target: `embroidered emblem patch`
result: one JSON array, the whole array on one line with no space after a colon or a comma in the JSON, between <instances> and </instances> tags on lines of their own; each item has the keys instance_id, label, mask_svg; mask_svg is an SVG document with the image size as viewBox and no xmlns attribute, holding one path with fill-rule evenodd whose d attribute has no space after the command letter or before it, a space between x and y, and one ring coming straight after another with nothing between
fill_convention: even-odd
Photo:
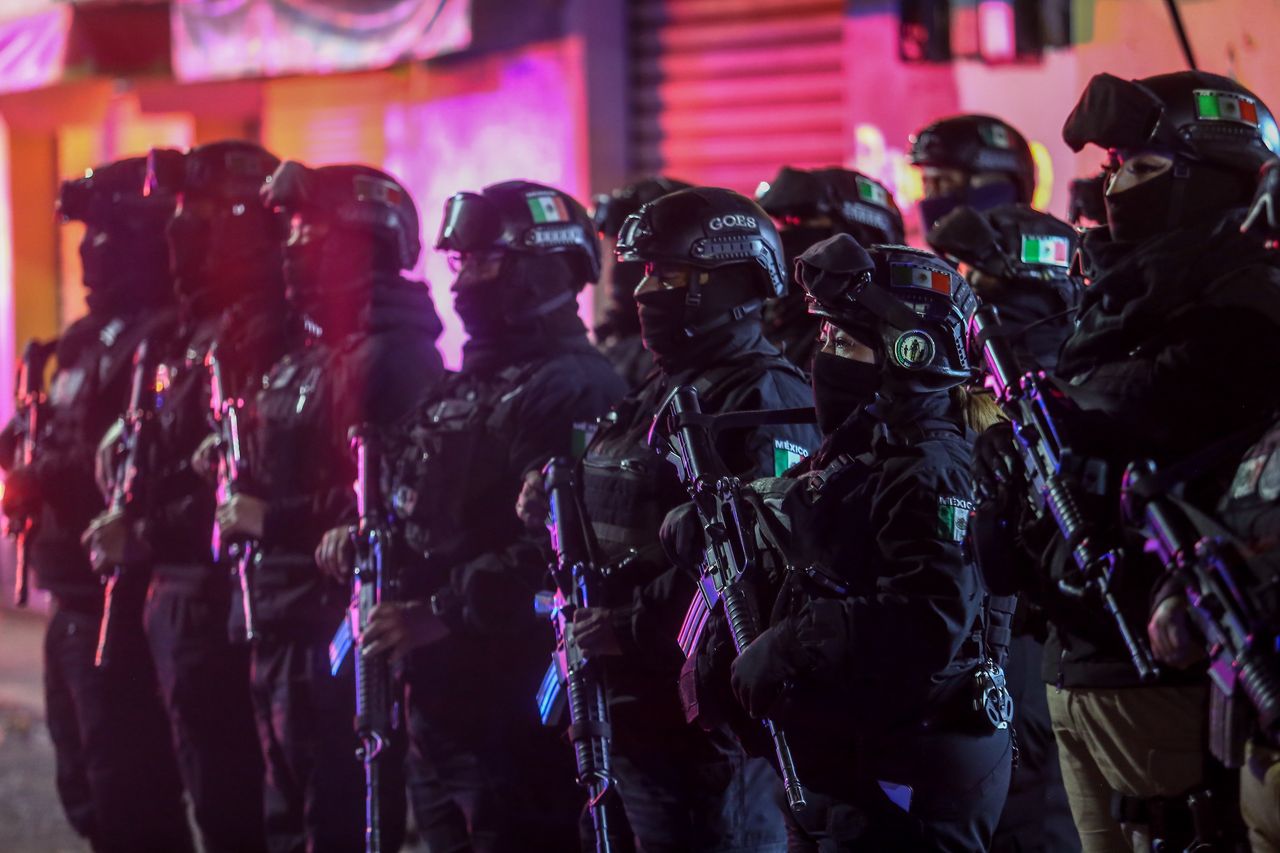
<instances>
[{"instance_id":1,"label":"embroidered emblem patch","mask_svg":"<svg viewBox=\"0 0 1280 853\"><path fill-rule=\"evenodd\" d=\"M1266 461L1266 456L1255 456L1243 461L1238 468L1231 486L1231 499L1237 499L1252 495L1257 489L1258 481Z\"/></svg>"},{"instance_id":2,"label":"embroidered emblem patch","mask_svg":"<svg viewBox=\"0 0 1280 853\"><path fill-rule=\"evenodd\" d=\"M788 470L810 455L807 449L793 442L782 439L774 439L774 476L780 477Z\"/></svg>"},{"instance_id":3,"label":"embroidered emblem patch","mask_svg":"<svg viewBox=\"0 0 1280 853\"><path fill-rule=\"evenodd\" d=\"M970 516L974 508L974 504L970 501L958 497L948 496L940 496L938 500L938 534L941 538L956 542L962 542L967 534Z\"/></svg>"}]
</instances>

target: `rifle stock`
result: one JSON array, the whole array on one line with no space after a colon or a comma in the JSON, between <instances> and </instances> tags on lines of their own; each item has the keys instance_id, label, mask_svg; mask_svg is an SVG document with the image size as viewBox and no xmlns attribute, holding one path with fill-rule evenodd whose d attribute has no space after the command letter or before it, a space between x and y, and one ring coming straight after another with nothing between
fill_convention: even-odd
<instances>
[{"instance_id":1,"label":"rifle stock","mask_svg":"<svg viewBox=\"0 0 1280 853\"><path fill-rule=\"evenodd\" d=\"M693 501L704 529L705 553L701 568L704 589L713 588L724 611L738 655L761 634L756 605L748 583L759 562L755 546L753 511L743 497L740 480L724 471L712 438L711 419L702 413L696 389L687 385L674 388L656 414L648 439L650 447L673 462ZM789 807L796 813L806 806L805 795L784 730L768 717L761 721L773 744ZM696 600L682 630L681 642L687 642L691 651L697 646L706 617L695 617ZM704 598L708 610L715 605L710 593L699 592L696 598ZM691 620L701 623L697 628L690 625Z\"/></svg>"},{"instance_id":2,"label":"rifle stock","mask_svg":"<svg viewBox=\"0 0 1280 853\"><path fill-rule=\"evenodd\" d=\"M141 470L153 424L156 398L155 383L155 364L148 341L143 340L134 352L132 382L129 405L125 418L125 428L109 505L109 512L124 517L134 515L140 502ZM112 567L105 579L104 605L95 657L95 667L109 666L120 617L120 602L126 590L136 593L141 580L130 576L137 574L136 570L122 564Z\"/></svg>"},{"instance_id":3,"label":"rifle stock","mask_svg":"<svg viewBox=\"0 0 1280 853\"><path fill-rule=\"evenodd\" d=\"M548 528L556 558L550 570L557 586L551 600L538 609L551 618L556 636L556 652L538 701L545 725L556 725L562 709L567 703L570 718L569 737L575 752L578 784L586 789L597 853L609 853L608 818L604 800L611 786L611 731L601 661L586 658L573 638L573 618L578 608L590 607L597 599L600 573L592 556L589 533L574 476L573 463L566 458L552 459L543 469L544 483L550 506Z\"/></svg>"},{"instance_id":4,"label":"rifle stock","mask_svg":"<svg viewBox=\"0 0 1280 853\"><path fill-rule=\"evenodd\" d=\"M47 397L44 382L44 374L49 357L55 352L57 341L42 342L31 339L24 348L15 385L16 393L15 410L21 431L10 470L30 467L35 461L38 444L46 415ZM14 604L19 607L26 607L29 595L28 544L35 530L36 519L32 514L6 520L7 532L15 538L15 559Z\"/></svg>"},{"instance_id":5,"label":"rifle stock","mask_svg":"<svg viewBox=\"0 0 1280 853\"><path fill-rule=\"evenodd\" d=\"M228 387L222 361L219 355L219 345L216 341L206 356L206 367L209 374L211 395L210 400L211 421L219 439L219 452L217 501L221 504L233 495L240 483L246 468L241 437L240 420L245 402ZM256 636L252 576L253 565L258 543L252 540L225 542L216 518L212 529L211 550L215 563L231 562L235 567L235 573L240 592L245 641L253 641Z\"/></svg>"},{"instance_id":6,"label":"rifle stock","mask_svg":"<svg viewBox=\"0 0 1280 853\"><path fill-rule=\"evenodd\" d=\"M397 599L397 581L388 552L390 545L390 522L381 496L379 479L382 462L381 438L373 426L362 425L351 430L351 440L357 463L356 489L359 517L356 533L356 562L352 580L352 596L348 619L352 625L356 696L356 733L360 741L358 756L364 766L366 794L365 853L382 853L385 843L382 821L382 764L399 724L401 709L397 694L400 682L387 653L371 656L363 654L357 644L367 626L372 609L380 603Z\"/></svg>"}]
</instances>

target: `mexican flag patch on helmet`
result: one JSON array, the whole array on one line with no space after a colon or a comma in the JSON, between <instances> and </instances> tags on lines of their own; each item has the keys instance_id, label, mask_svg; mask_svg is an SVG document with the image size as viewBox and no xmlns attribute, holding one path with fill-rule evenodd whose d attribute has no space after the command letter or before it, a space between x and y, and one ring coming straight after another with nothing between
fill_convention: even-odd
<instances>
[{"instance_id":1,"label":"mexican flag patch on helmet","mask_svg":"<svg viewBox=\"0 0 1280 853\"><path fill-rule=\"evenodd\" d=\"M1023 235L1021 239L1021 260L1026 263L1060 266L1065 267L1069 266L1069 241L1066 237L1050 236Z\"/></svg>"},{"instance_id":2,"label":"mexican flag patch on helmet","mask_svg":"<svg viewBox=\"0 0 1280 853\"><path fill-rule=\"evenodd\" d=\"M1257 127L1259 123L1256 101L1246 96L1215 90L1194 90L1194 94L1197 118L1201 120L1214 120L1233 121L1247 124Z\"/></svg>"},{"instance_id":3,"label":"mexican flag patch on helmet","mask_svg":"<svg viewBox=\"0 0 1280 853\"><path fill-rule=\"evenodd\" d=\"M888 207L888 198L885 188L860 176L856 176L855 180L858 196L861 201L883 207Z\"/></svg>"},{"instance_id":4,"label":"mexican flag patch on helmet","mask_svg":"<svg viewBox=\"0 0 1280 853\"><path fill-rule=\"evenodd\" d=\"M950 296L951 292L951 278L949 274L943 271L927 267L901 263L892 263L890 267L890 278L892 285L899 287L916 287L928 289Z\"/></svg>"},{"instance_id":5,"label":"mexican flag patch on helmet","mask_svg":"<svg viewBox=\"0 0 1280 853\"><path fill-rule=\"evenodd\" d=\"M545 192L526 194L526 202L535 223L569 222L570 216L568 208L564 201L558 194Z\"/></svg>"}]
</instances>

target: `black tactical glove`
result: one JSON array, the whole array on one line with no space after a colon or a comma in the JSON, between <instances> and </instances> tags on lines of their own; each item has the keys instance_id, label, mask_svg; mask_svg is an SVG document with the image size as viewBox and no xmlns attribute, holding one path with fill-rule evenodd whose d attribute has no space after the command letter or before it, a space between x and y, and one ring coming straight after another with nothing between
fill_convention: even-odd
<instances>
[{"instance_id":1,"label":"black tactical glove","mask_svg":"<svg viewBox=\"0 0 1280 853\"><path fill-rule=\"evenodd\" d=\"M659 539L668 559L675 565L697 577L699 567L703 561L705 545L705 536L700 518L693 503L689 502L673 508L665 517L659 532Z\"/></svg>"},{"instance_id":2,"label":"black tactical glove","mask_svg":"<svg viewBox=\"0 0 1280 853\"><path fill-rule=\"evenodd\" d=\"M19 468L5 473L3 483L3 496L0 500L0 510L6 516L11 518L31 515L38 508L41 499L40 494L39 481L34 471L28 468Z\"/></svg>"},{"instance_id":3,"label":"black tactical glove","mask_svg":"<svg viewBox=\"0 0 1280 853\"><path fill-rule=\"evenodd\" d=\"M975 490L980 500L984 502L995 500L1002 508L1020 491L1021 479L1024 475L1023 462L1017 446L1012 423L1000 422L987 429L979 436L974 445L971 467Z\"/></svg>"},{"instance_id":4,"label":"black tactical glove","mask_svg":"<svg viewBox=\"0 0 1280 853\"><path fill-rule=\"evenodd\" d=\"M794 626L790 619L784 619L758 636L733 663L731 670L731 685L737 699L753 718L762 718L770 716L789 682L806 669L806 657L796 638Z\"/></svg>"}]
</instances>

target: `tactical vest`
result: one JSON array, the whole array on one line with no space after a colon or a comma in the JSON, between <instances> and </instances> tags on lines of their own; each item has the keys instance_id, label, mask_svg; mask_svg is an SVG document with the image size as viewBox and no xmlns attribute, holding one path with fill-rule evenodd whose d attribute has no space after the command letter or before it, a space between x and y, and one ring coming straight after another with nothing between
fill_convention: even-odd
<instances>
[{"instance_id":1,"label":"tactical vest","mask_svg":"<svg viewBox=\"0 0 1280 853\"><path fill-rule=\"evenodd\" d=\"M518 535L518 523L512 510L519 484L509 481L509 411L529 380L544 366L543 362L508 367L488 377L452 373L443 380L441 390L413 414L396 440L400 443L389 450L384 486L402 536L402 544L414 556L432 565L452 566L486 550L504 545L504 539Z\"/></svg>"}]
</instances>

